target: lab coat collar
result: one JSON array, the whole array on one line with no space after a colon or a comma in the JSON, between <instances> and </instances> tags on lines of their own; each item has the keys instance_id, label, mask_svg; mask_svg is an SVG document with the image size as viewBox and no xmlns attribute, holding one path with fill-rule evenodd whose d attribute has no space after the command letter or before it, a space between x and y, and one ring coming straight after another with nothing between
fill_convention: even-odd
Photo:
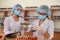
<instances>
[{"instance_id":1,"label":"lab coat collar","mask_svg":"<svg viewBox=\"0 0 60 40\"><path fill-rule=\"evenodd\" d=\"M13 17L11 15L10 18L14 21ZM16 22L16 21L15 20L15 22Z\"/></svg>"},{"instance_id":2,"label":"lab coat collar","mask_svg":"<svg viewBox=\"0 0 60 40\"><path fill-rule=\"evenodd\" d=\"M47 17L42 24L39 26L41 26L48 22L49 19ZM39 19L39 21L40 21L40 20Z\"/></svg>"}]
</instances>

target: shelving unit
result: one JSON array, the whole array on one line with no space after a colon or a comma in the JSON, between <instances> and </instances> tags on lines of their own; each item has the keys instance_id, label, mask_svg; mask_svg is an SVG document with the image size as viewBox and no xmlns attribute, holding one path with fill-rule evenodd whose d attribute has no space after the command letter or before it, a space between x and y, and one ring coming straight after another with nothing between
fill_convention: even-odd
<instances>
[{"instance_id":1,"label":"shelving unit","mask_svg":"<svg viewBox=\"0 0 60 40\"><path fill-rule=\"evenodd\" d=\"M3 25L3 24L5 17L7 17L9 13L12 8L0 8L0 25L4 26Z\"/></svg>"},{"instance_id":2,"label":"shelving unit","mask_svg":"<svg viewBox=\"0 0 60 40\"><path fill-rule=\"evenodd\" d=\"M31 23L36 19L38 19L37 13L38 14L36 11L37 7L28 7L26 8L25 9L24 15L25 19L24 17L25 21L29 21L27 22Z\"/></svg>"},{"instance_id":3,"label":"shelving unit","mask_svg":"<svg viewBox=\"0 0 60 40\"><path fill-rule=\"evenodd\" d=\"M60 26L60 8L56 9L51 9L52 14L52 18L54 22L55 26L55 28L58 28L59 30Z\"/></svg>"},{"instance_id":4,"label":"shelving unit","mask_svg":"<svg viewBox=\"0 0 60 40\"><path fill-rule=\"evenodd\" d=\"M54 22L54 27L55 29L54 32L55 30L54 37L52 40L60 40L60 6L52 6L51 11L51 17Z\"/></svg>"},{"instance_id":5,"label":"shelving unit","mask_svg":"<svg viewBox=\"0 0 60 40\"><path fill-rule=\"evenodd\" d=\"M24 14L25 20L33 19L37 18L36 13L37 13L36 10L37 7L26 7Z\"/></svg>"}]
</instances>

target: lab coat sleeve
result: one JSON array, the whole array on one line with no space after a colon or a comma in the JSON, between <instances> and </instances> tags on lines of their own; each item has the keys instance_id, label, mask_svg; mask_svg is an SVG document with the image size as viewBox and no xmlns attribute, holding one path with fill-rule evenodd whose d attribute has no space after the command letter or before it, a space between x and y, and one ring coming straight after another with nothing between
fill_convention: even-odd
<instances>
[{"instance_id":1,"label":"lab coat sleeve","mask_svg":"<svg viewBox=\"0 0 60 40\"><path fill-rule=\"evenodd\" d=\"M9 31L9 20L7 16L4 21L4 34L6 35L11 33L11 31Z\"/></svg>"},{"instance_id":2,"label":"lab coat sleeve","mask_svg":"<svg viewBox=\"0 0 60 40\"><path fill-rule=\"evenodd\" d=\"M27 32L31 31L33 28L34 25L35 27L36 20L34 21L29 25L28 24L28 28Z\"/></svg>"},{"instance_id":3,"label":"lab coat sleeve","mask_svg":"<svg viewBox=\"0 0 60 40\"><path fill-rule=\"evenodd\" d=\"M32 25L29 25L28 28L27 32L31 31L32 29Z\"/></svg>"},{"instance_id":4,"label":"lab coat sleeve","mask_svg":"<svg viewBox=\"0 0 60 40\"><path fill-rule=\"evenodd\" d=\"M49 39L52 39L54 36L54 22L52 21L49 26L48 31L48 32L50 35Z\"/></svg>"}]
</instances>

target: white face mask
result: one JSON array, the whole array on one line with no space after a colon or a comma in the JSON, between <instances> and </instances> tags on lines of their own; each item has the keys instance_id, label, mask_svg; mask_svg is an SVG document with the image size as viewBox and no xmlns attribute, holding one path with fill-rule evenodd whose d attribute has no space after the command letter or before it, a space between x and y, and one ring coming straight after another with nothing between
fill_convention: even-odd
<instances>
[{"instance_id":1,"label":"white face mask","mask_svg":"<svg viewBox=\"0 0 60 40\"><path fill-rule=\"evenodd\" d=\"M16 15L20 15L21 13L21 11L15 10L14 12Z\"/></svg>"},{"instance_id":2,"label":"white face mask","mask_svg":"<svg viewBox=\"0 0 60 40\"><path fill-rule=\"evenodd\" d=\"M46 15L43 15L39 14L38 17L40 19L45 20L46 19Z\"/></svg>"}]
</instances>

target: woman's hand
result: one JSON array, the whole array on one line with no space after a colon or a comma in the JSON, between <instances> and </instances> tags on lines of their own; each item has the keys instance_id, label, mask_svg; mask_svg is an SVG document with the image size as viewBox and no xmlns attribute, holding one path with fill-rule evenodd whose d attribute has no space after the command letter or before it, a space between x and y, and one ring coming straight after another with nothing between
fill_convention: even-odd
<instances>
[{"instance_id":1,"label":"woman's hand","mask_svg":"<svg viewBox=\"0 0 60 40\"><path fill-rule=\"evenodd\" d=\"M27 36L33 36L33 32L31 31L27 32L24 32L24 35Z\"/></svg>"},{"instance_id":2,"label":"woman's hand","mask_svg":"<svg viewBox=\"0 0 60 40\"><path fill-rule=\"evenodd\" d=\"M44 32L44 37L48 39L49 39L50 35L47 31L45 34Z\"/></svg>"},{"instance_id":3,"label":"woman's hand","mask_svg":"<svg viewBox=\"0 0 60 40\"><path fill-rule=\"evenodd\" d=\"M33 26L33 30L36 30L41 32L43 33L47 32L41 27L37 26Z\"/></svg>"},{"instance_id":4,"label":"woman's hand","mask_svg":"<svg viewBox=\"0 0 60 40\"><path fill-rule=\"evenodd\" d=\"M44 34L45 33L47 32L43 29L41 27L39 31Z\"/></svg>"},{"instance_id":5,"label":"woman's hand","mask_svg":"<svg viewBox=\"0 0 60 40\"><path fill-rule=\"evenodd\" d=\"M24 25L24 31L27 31L28 30L28 26L26 25Z\"/></svg>"},{"instance_id":6,"label":"woman's hand","mask_svg":"<svg viewBox=\"0 0 60 40\"><path fill-rule=\"evenodd\" d=\"M33 30L38 30L36 31L40 30L38 26L33 26Z\"/></svg>"},{"instance_id":7,"label":"woman's hand","mask_svg":"<svg viewBox=\"0 0 60 40\"><path fill-rule=\"evenodd\" d=\"M15 33L16 31L17 30L12 30L11 33Z\"/></svg>"}]
</instances>

